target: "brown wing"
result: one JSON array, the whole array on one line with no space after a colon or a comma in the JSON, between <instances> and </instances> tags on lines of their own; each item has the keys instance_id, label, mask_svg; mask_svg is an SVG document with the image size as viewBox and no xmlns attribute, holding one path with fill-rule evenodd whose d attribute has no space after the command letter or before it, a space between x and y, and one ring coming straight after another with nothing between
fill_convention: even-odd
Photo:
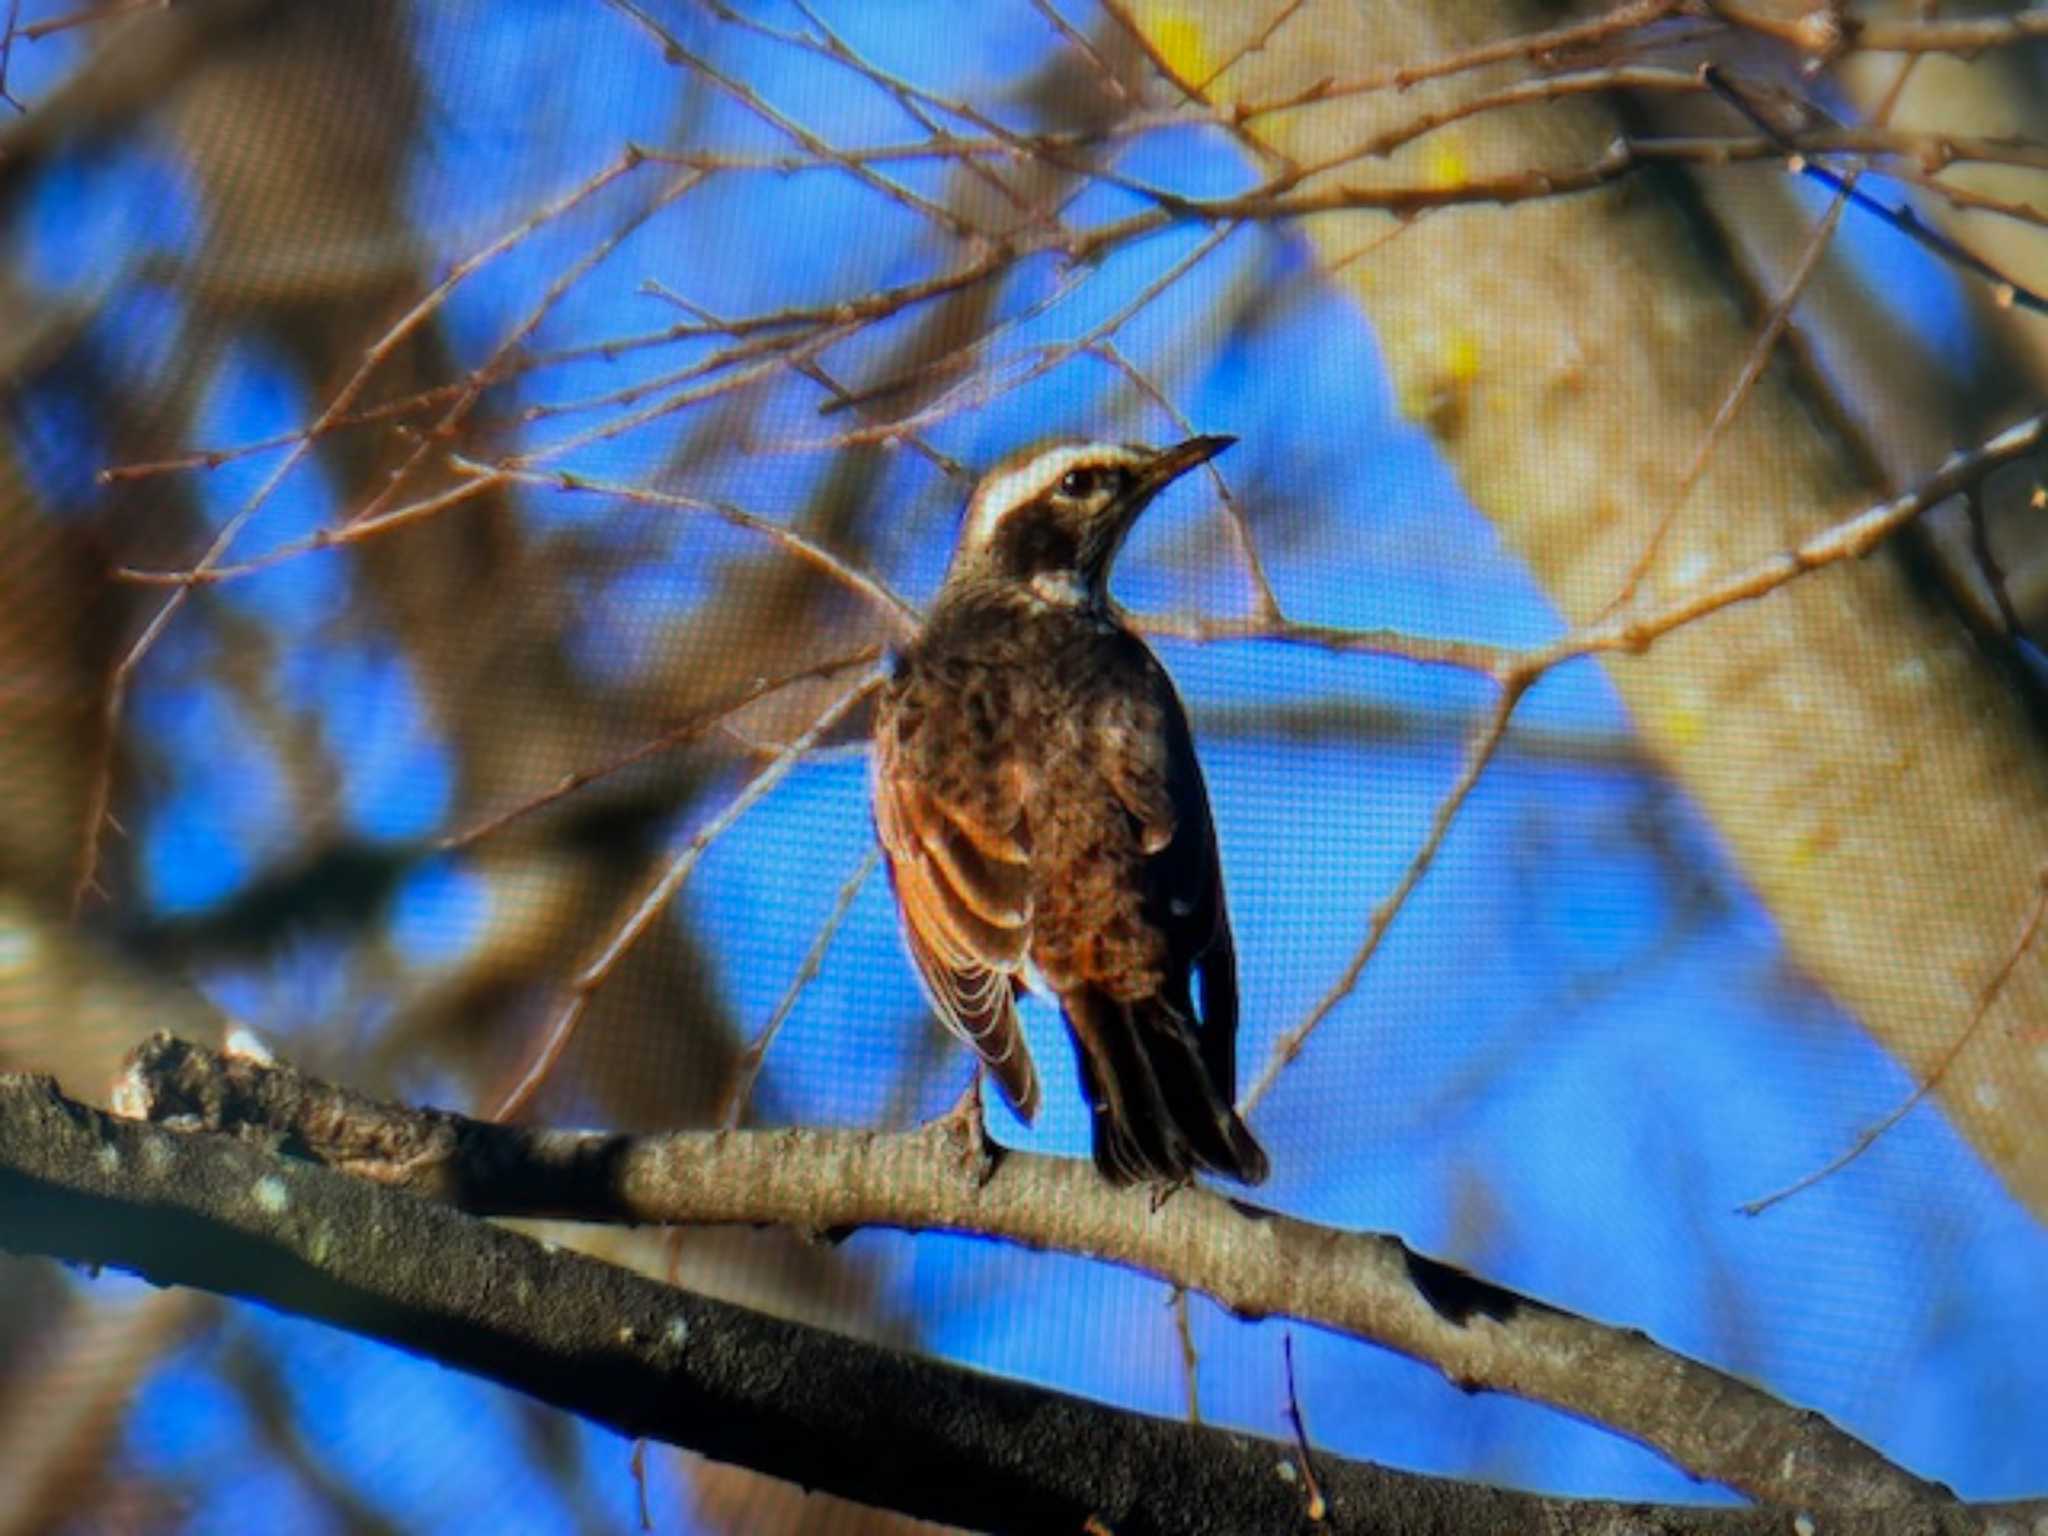
<instances>
[{"instance_id":1,"label":"brown wing","mask_svg":"<svg viewBox=\"0 0 2048 1536\"><path fill-rule=\"evenodd\" d=\"M1039 1102L1036 1074L1015 1013L1014 995L1028 950L1032 912L1028 847L1020 818L1001 815L1002 795L948 795L924 766L932 753L915 749L915 738L926 722L892 690L878 708L871 791L875 820L901 913L906 943L934 1010L947 1026L975 1049L997 1078L1013 1107L1028 1121Z\"/></svg>"},{"instance_id":2,"label":"brown wing","mask_svg":"<svg viewBox=\"0 0 2048 1536\"><path fill-rule=\"evenodd\" d=\"M1234 1111L1237 997L1234 955L1207 795L1178 696L1163 670L1133 636L1114 648L1104 647L1103 665L1118 668L1117 686L1101 689L1085 757L1111 793L1123 831L1078 792L1070 797L1071 838L1091 850L1089 877L1066 882L1086 893L1073 911L1047 915L1051 927L1073 930L1078 942L1062 946L1061 999L1081 1050L1082 1082L1095 1111L1095 1156L1112 1180L1175 1180L1204 1167L1253 1184L1267 1176L1267 1157Z\"/></svg>"},{"instance_id":3,"label":"brown wing","mask_svg":"<svg viewBox=\"0 0 2048 1536\"><path fill-rule=\"evenodd\" d=\"M1208 796L1180 698L1164 669L1137 638L1125 634L1120 660L1132 675L1130 685L1116 691L1094 719L1094 752L1115 797L1133 821L1145 858L1132 872L1131 899L1163 941L1163 990L1171 1003L1196 1022L1210 1072L1226 1096L1234 1092L1237 1013L1235 959ZM1199 993L1200 1010L1192 1008L1193 992Z\"/></svg>"}]
</instances>

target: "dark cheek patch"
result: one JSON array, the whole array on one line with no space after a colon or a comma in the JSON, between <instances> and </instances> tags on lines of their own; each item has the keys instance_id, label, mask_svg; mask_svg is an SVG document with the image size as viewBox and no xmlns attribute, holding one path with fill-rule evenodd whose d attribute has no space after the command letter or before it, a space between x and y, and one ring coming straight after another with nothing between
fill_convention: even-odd
<instances>
[{"instance_id":1,"label":"dark cheek patch","mask_svg":"<svg viewBox=\"0 0 2048 1536\"><path fill-rule=\"evenodd\" d=\"M1034 506L1010 515L998 530L995 550L998 567L1010 578L1023 581L1044 572L1076 569L1078 561L1078 542L1072 530L1063 525L1049 509Z\"/></svg>"}]
</instances>

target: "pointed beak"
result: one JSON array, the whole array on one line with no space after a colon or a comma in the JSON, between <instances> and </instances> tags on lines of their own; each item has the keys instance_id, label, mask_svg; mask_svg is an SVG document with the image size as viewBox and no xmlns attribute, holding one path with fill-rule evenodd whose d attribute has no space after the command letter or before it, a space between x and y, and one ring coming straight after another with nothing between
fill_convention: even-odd
<instances>
[{"instance_id":1,"label":"pointed beak","mask_svg":"<svg viewBox=\"0 0 2048 1536\"><path fill-rule=\"evenodd\" d=\"M1148 463L1140 477L1147 493L1155 492L1193 469L1217 456L1238 441L1233 435L1204 435L1194 437L1163 450Z\"/></svg>"},{"instance_id":2,"label":"pointed beak","mask_svg":"<svg viewBox=\"0 0 2048 1536\"><path fill-rule=\"evenodd\" d=\"M1237 440L1230 435L1197 436L1160 451L1136 470L1130 488L1105 513L1082 551L1081 566L1096 587L1106 582L1109 567L1133 524L1165 486L1224 451Z\"/></svg>"},{"instance_id":3,"label":"pointed beak","mask_svg":"<svg viewBox=\"0 0 2048 1536\"><path fill-rule=\"evenodd\" d=\"M1237 441L1236 437L1224 435L1204 435L1191 438L1160 451L1137 471L1132 485L1122 502L1118 516L1119 538L1162 490L1169 484L1217 456Z\"/></svg>"}]
</instances>

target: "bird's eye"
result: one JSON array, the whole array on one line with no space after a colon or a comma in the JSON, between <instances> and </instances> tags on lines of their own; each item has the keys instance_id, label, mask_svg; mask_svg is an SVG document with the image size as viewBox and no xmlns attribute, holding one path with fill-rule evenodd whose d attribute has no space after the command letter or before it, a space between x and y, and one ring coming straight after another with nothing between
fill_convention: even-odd
<instances>
[{"instance_id":1,"label":"bird's eye","mask_svg":"<svg viewBox=\"0 0 2048 1536\"><path fill-rule=\"evenodd\" d=\"M1078 499L1093 493L1097 483L1096 471L1088 469L1071 469L1064 474L1059 483L1060 493L1065 496Z\"/></svg>"}]
</instances>

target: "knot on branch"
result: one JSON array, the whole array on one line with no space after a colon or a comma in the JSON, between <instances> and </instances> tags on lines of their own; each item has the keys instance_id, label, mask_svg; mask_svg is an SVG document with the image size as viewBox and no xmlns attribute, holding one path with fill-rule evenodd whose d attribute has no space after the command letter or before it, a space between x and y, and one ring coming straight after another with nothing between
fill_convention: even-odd
<instances>
[{"instance_id":1,"label":"knot on branch","mask_svg":"<svg viewBox=\"0 0 2048 1536\"><path fill-rule=\"evenodd\" d=\"M381 1183L420 1187L422 1170L446 1166L456 1151L457 1119L434 1109L400 1111L347 1088L307 1076L288 1065L245 1054L219 1052L160 1031L130 1052L113 1092L116 1113L181 1129L217 1132L277 1148L287 1154L341 1168Z\"/></svg>"}]
</instances>

